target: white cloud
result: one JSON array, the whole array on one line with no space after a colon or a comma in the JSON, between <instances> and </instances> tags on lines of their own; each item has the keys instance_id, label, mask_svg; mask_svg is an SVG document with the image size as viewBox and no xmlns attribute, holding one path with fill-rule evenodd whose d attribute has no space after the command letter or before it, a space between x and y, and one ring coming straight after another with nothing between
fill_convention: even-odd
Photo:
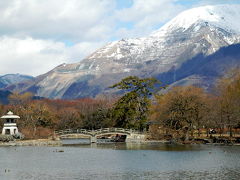
<instances>
[{"instance_id":1,"label":"white cloud","mask_svg":"<svg viewBox=\"0 0 240 180\"><path fill-rule=\"evenodd\" d=\"M133 23L133 28L129 29L125 27L121 28L117 31L119 37L120 36L129 37L129 35L142 36L148 34L154 30L157 30L154 28L158 27L163 24L168 20L174 17L175 16L185 8L181 5L175 3L176 0L147 0L149 1L143 0L133 0L133 4L132 6L128 8L122 9L116 12L116 16L120 21L125 22L129 22Z\"/></svg>"},{"instance_id":2,"label":"white cloud","mask_svg":"<svg viewBox=\"0 0 240 180\"><path fill-rule=\"evenodd\" d=\"M28 37L22 39L11 37L3 36L5 37L0 37L0 74L14 73L18 73L32 75L37 75L45 73L50 70L59 65L63 63L73 63L75 59L75 61L79 61L90 53L95 49L101 46L101 43L89 43L85 42L76 44L70 47L61 42L57 42L50 40L45 40L35 39Z\"/></svg>"},{"instance_id":3,"label":"white cloud","mask_svg":"<svg viewBox=\"0 0 240 180\"><path fill-rule=\"evenodd\" d=\"M115 1L103 0L30 0L9 0L7 1L0 1L0 74L13 73L20 73L32 75L38 75L48 71L62 63L71 63L79 61L109 40L111 32L114 28L114 24L110 15L114 9L115 5ZM70 42L71 46L63 42Z\"/></svg>"},{"instance_id":4,"label":"white cloud","mask_svg":"<svg viewBox=\"0 0 240 180\"><path fill-rule=\"evenodd\" d=\"M57 40L62 39L81 40L85 41L90 40L102 39L106 38L111 30L109 26L111 23L111 19L109 15L114 8L115 4L114 1L104 0L33 0L9 0L0 2L0 34L9 35L16 35L20 36L25 35L37 38L51 38Z\"/></svg>"}]
</instances>

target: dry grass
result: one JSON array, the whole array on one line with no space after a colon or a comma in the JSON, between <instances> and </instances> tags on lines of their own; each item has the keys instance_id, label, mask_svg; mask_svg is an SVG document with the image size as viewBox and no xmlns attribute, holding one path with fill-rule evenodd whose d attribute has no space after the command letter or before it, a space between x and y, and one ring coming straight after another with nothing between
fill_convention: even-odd
<instances>
[{"instance_id":1,"label":"dry grass","mask_svg":"<svg viewBox=\"0 0 240 180\"><path fill-rule=\"evenodd\" d=\"M31 128L26 128L20 129L20 132L24 134L26 140L27 139L46 139L53 135L53 130L48 128L39 127L36 129L35 136L34 134L34 130Z\"/></svg>"}]
</instances>

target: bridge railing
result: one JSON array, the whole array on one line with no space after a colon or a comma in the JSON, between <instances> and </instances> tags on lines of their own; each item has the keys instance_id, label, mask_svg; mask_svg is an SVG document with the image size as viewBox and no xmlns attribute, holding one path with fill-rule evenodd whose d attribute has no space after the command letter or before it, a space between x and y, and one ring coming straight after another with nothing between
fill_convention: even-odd
<instances>
[{"instance_id":1,"label":"bridge railing","mask_svg":"<svg viewBox=\"0 0 240 180\"><path fill-rule=\"evenodd\" d=\"M73 129L57 130L56 129L55 134L60 135L69 134L73 134L71 133L75 134L78 133L76 134L81 134L94 135L104 133L109 133L113 132L117 133L117 132L121 133L125 133L132 134L130 133L139 134L143 133L137 130L132 129L116 128L102 128L100 129L94 130L78 129Z\"/></svg>"}]
</instances>

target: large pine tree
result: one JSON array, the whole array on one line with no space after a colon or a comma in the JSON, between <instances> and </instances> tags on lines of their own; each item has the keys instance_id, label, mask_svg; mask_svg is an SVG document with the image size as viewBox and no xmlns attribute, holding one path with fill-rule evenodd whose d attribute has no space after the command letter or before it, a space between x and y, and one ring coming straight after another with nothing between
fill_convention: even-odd
<instances>
[{"instance_id":1,"label":"large pine tree","mask_svg":"<svg viewBox=\"0 0 240 180\"><path fill-rule=\"evenodd\" d=\"M141 79L135 76L130 76L128 77L123 79L118 83L110 87L113 88L117 88L126 91L125 95L120 98L117 102L112 110L112 116L116 123L117 128L118 127L129 128L134 128L142 130L145 126L145 124L149 110L150 101L149 98L151 96L159 82L154 78L147 78Z\"/></svg>"}]
</instances>

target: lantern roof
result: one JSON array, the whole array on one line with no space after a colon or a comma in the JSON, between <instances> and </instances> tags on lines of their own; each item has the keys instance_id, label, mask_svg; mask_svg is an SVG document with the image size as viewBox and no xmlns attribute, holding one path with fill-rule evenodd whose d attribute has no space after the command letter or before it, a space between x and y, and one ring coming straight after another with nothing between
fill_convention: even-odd
<instances>
[{"instance_id":1,"label":"lantern roof","mask_svg":"<svg viewBox=\"0 0 240 180\"><path fill-rule=\"evenodd\" d=\"M16 115L12 114L14 113L10 111L6 114L8 115L4 115L0 118L3 119L19 119L20 117Z\"/></svg>"}]
</instances>

